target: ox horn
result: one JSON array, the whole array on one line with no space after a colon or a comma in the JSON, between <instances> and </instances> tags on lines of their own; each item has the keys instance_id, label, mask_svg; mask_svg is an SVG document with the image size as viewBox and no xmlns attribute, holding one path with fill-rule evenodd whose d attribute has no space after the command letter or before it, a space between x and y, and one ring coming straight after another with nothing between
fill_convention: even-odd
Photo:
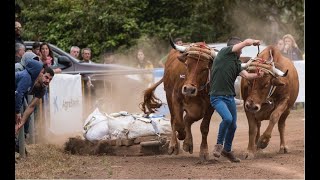
<instances>
[{"instance_id":1,"label":"ox horn","mask_svg":"<svg viewBox=\"0 0 320 180\"><path fill-rule=\"evenodd\" d=\"M271 49L270 49L269 53L270 51L270 57L271 57L270 61L272 62L272 70L275 74L279 76L284 77L287 75L288 71L288 69L285 73L275 67L273 59L273 57Z\"/></svg>"},{"instance_id":2,"label":"ox horn","mask_svg":"<svg viewBox=\"0 0 320 180\"><path fill-rule=\"evenodd\" d=\"M244 69L248 68L251 63L252 61L253 63L253 59L249 59L251 60L247 61L247 63L241 63L241 68Z\"/></svg>"},{"instance_id":3,"label":"ox horn","mask_svg":"<svg viewBox=\"0 0 320 180\"><path fill-rule=\"evenodd\" d=\"M217 51L216 53L214 49L209 50L211 51L211 55L214 59L216 57L217 53Z\"/></svg>"},{"instance_id":4,"label":"ox horn","mask_svg":"<svg viewBox=\"0 0 320 180\"><path fill-rule=\"evenodd\" d=\"M173 48L183 53L184 52L185 52L187 48L183 46L177 45L173 42L171 35L172 34L169 34L170 44Z\"/></svg>"},{"instance_id":5,"label":"ox horn","mask_svg":"<svg viewBox=\"0 0 320 180\"><path fill-rule=\"evenodd\" d=\"M274 66L274 63L272 63L273 65L272 70L275 74L279 76L284 77L287 75L288 71L287 69L285 73L278 69Z\"/></svg>"},{"instance_id":6,"label":"ox horn","mask_svg":"<svg viewBox=\"0 0 320 180\"><path fill-rule=\"evenodd\" d=\"M273 58L272 51L270 48L269 52L270 54L270 58L268 62L273 62Z\"/></svg>"}]
</instances>

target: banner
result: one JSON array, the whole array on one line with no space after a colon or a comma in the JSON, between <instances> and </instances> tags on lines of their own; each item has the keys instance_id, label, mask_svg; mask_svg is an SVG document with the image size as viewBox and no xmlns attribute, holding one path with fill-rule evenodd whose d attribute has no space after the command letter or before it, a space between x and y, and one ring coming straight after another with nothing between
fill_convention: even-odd
<instances>
[{"instance_id":1,"label":"banner","mask_svg":"<svg viewBox=\"0 0 320 180\"><path fill-rule=\"evenodd\" d=\"M81 79L81 75L59 74L55 74L50 84L49 89L50 118L49 129L52 133L57 134L66 134L70 133L81 132L82 130L83 119L82 118L82 92Z\"/></svg>"},{"instance_id":2,"label":"banner","mask_svg":"<svg viewBox=\"0 0 320 180\"><path fill-rule=\"evenodd\" d=\"M303 60L299 61L293 61L294 64L297 70L299 78L299 92L296 102L305 102L305 61L301 61Z\"/></svg>"},{"instance_id":3,"label":"banner","mask_svg":"<svg viewBox=\"0 0 320 180\"><path fill-rule=\"evenodd\" d=\"M169 110L167 103L166 96L166 94L164 90L164 86L162 82L155 90L155 96L157 97L162 101L163 105L157 110L156 114L167 115L170 113ZM164 69L162 68L155 68L153 72L154 83L158 82L163 76L164 72Z\"/></svg>"}]
</instances>

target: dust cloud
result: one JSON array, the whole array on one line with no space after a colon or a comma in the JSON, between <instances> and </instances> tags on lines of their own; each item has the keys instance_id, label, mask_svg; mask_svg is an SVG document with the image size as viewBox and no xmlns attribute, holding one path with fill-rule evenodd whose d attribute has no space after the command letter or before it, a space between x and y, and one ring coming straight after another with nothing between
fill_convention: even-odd
<instances>
[{"instance_id":1,"label":"dust cloud","mask_svg":"<svg viewBox=\"0 0 320 180\"><path fill-rule=\"evenodd\" d=\"M124 49L124 47L120 47L115 53L115 55L116 63L129 66L136 67L137 61L137 54L138 50L142 50L145 56L146 60L147 60L151 61L155 69L156 68L160 68L159 62L161 58L165 56L169 51L171 48L169 41L169 39L165 40L161 40L157 38L153 37L141 37L141 38L137 40L137 44L128 49ZM175 38L177 37L172 37Z\"/></svg>"},{"instance_id":2,"label":"dust cloud","mask_svg":"<svg viewBox=\"0 0 320 180\"><path fill-rule=\"evenodd\" d=\"M255 10L255 12L260 11L261 13L266 12L263 14L273 14L269 16L267 21L256 15L248 8L248 4L244 2L241 2L230 11L232 15L231 19L234 24L234 32L232 32L232 36L239 36L243 39L250 38L259 39L263 41L267 45L271 45L276 43L278 39L283 37L286 34L291 34L294 36L297 43L300 41L304 42L304 37L298 36L298 31L294 26L294 22L280 23L284 21L282 14L284 13L278 13L273 9L268 7L262 6L257 6L254 8L261 8ZM299 47L303 49L305 47Z\"/></svg>"},{"instance_id":3,"label":"dust cloud","mask_svg":"<svg viewBox=\"0 0 320 180\"><path fill-rule=\"evenodd\" d=\"M139 105L143 100L143 92L149 85L153 83L152 74L151 74L120 75L121 76L108 77L108 79L95 84L96 90L96 97L91 99L84 97L82 102L83 110L82 119L76 120L72 119L72 117L64 116L64 123L54 123L54 127L50 127L50 109L48 108L44 110L46 115L42 119L40 118L36 120L36 131L40 131L37 134L37 143L47 143L59 145L63 145L70 137L74 137L78 136L83 137L83 126L85 121L88 117L95 109L95 108L99 108L99 111L109 114L114 112L125 111L129 113L144 113L140 110ZM51 130L54 129L54 132Z\"/></svg>"},{"instance_id":4,"label":"dust cloud","mask_svg":"<svg viewBox=\"0 0 320 180\"><path fill-rule=\"evenodd\" d=\"M93 111L97 108L102 112L109 114L114 112L125 111L129 113L144 113L140 110L139 105L143 100L143 93L153 82L153 75L151 70L142 74L119 75L111 76L107 76L105 80L93 81L96 91L95 96L87 97L83 97L82 103L83 109L82 119L76 120L66 116L63 117L63 123L54 123L54 125L50 124L50 108L45 109L47 115L36 123L37 126L36 131L42 131L38 139L39 142L62 145L70 139L68 138L78 136L83 137L83 133L82 133L84 122ZM51 132L53 128L55 132ZM63 133L65 132L71 132L69 133Z\"/></svg>"},{"instance_id":5,"label":"dust cloud","mask_svg":"<svg viewBox=\"0 0 320 180\"><path fill-rule=\"evenodd\" d=\"M66 141L71 137L80 136L82 136L82 132L80 128L75 127L73 123L70 123L67 121L64 122L62 126L61 124L58 126L61 126L61 130L69 130L67 131L71 133L62 133L58 131L52 132L50 128L50 115L49 117L50 110L48 109L42 112L43 113L47 114L41 118L40 116L39 118L35 119L35 133L36 143L39 144L54 144L59 146L63 146ZM65 117L66 120L71 119L71 117ZM81 125L83 124L81 120L78 122L82 124ZM80 124L77 126L79 127Z\"/></svg>"}]
</instances>

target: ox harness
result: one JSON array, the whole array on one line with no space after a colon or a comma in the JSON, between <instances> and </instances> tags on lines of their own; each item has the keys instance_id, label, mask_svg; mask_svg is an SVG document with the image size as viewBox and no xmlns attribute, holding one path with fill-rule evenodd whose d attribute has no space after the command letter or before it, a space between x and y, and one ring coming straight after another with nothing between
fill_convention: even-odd
<instances>
[{"instance_id":1,"label":"ox harness","mask_svg":"<svg viewBox=\"0 0 320 180\"><path fill-rule=\"evenodd\" d=\"M186 50L187 54L187 57L190 57L190 59L197 60L197 62L195 68L196 70L200 61L213 61L214 57L211 51L210 47L208 47L204 42L202 43L196 44L192 43L188 49ZM210 67L207 67L206 70L208 70L208 74L206 83L205 84L200 86L198 89L201 91L208 88L206 88L210 82ZM193 81L196 76L195 71L194 72L191 76L192 76L191 82L193 82ZM186 62L185 65L187 66ZM195 86L197 87L196 84ZM180 76L181 78L181 75Z\"/></svg>"},{"instance_id":2,"label":"ox harness","mask_svg":"<svg viewBox=\"0 0 320 180\"><path fill-rule=\"evenodd\" d=\"M257 64L255 66L255 71L258 75L260 72L261 69L262 71L262 68L266 70L274 76L273 73L272 73L268 70L263 67L268 67L266 66L262 66L265 64L270 65L271 63L272 62L268 63L266 59L258 58L259 52L260 54L259 46L258 44L257 48L258 46L258 50L257 57L255 58L250 60L251 62L256 61L257 61ZM272 104L272 100L271 102L270 98L273 94L276 88L276 86L272 85L271 86L269 90L268 94L266 98L266 102L271 105ZM252 88L253 90L256 80L256 79L254 79ZM270 53L272 60L273 58L271 52ZM250 69L249 66L248 68ZM260 67L259 65L260 63ZM277 78L276 76L275 78Z\"/></svg>"}]
</instances>

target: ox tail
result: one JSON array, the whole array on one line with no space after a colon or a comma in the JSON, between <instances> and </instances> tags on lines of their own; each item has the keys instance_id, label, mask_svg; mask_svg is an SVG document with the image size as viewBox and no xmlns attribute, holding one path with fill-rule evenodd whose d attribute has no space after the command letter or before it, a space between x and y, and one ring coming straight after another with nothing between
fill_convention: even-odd
<instances>
[{"instance_id":1,"label":"ox tail","mask_svg":"<svg viewBox=\"0 0 320 180\"><path fill-rule=\"evenodd\" d=\"M163 82L163 78L144 91L144 101L139 104L140 108L144 113L148 115L155 112L158 107L159 109L162 104L162 101L158 98L155 96L154 92L158 85L159 85Z\"/></svg>"}]
</instances>

